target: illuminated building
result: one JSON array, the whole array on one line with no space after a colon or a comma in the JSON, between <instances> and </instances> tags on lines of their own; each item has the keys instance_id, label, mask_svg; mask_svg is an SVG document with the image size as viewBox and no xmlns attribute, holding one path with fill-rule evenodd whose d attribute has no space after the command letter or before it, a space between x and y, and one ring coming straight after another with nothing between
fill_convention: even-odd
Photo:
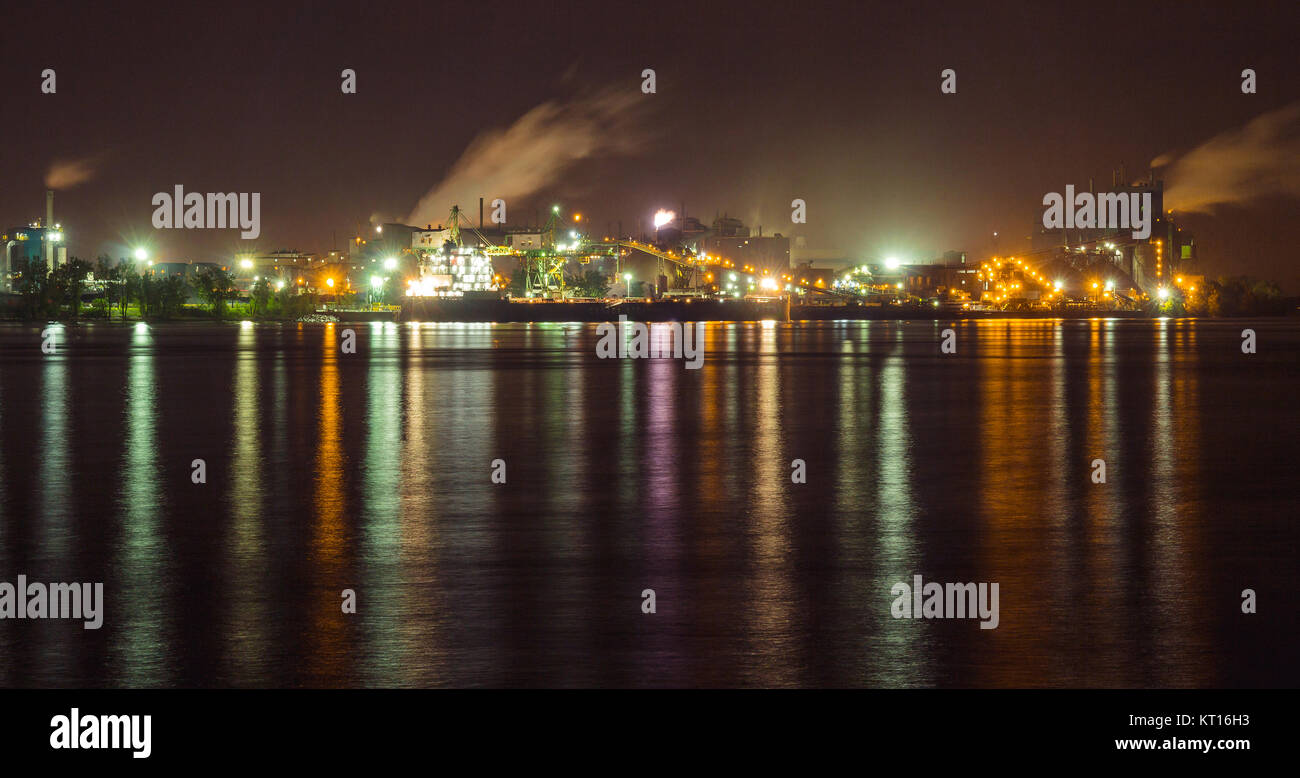
<instances>
[{"instance_id":1,"label":"illuminated building","mask_svg":"<svg viewBox=\"0 0 1300 778\"><path fill-rule=\"evenodd\" d=\"M457 297L487 295L497 292L491 258L476 247L462 247L444 246L441 250L420 252L420 276L408 282L406 296L421 297Z\"/></svg>"},{"instance_id":2,"label":"illuminated building","mask_svg":"<svg viewBox=\"0 0 1300 778\"><path fill-rule=\"evenodd\" d=\"M43 263L48 271L67 262L67 252L65 236L62 227L53 221L53 207L54 191L46 190L46 214L44 220L37 220L26 226L10 228L0 234L0 242L4 247L4 253L0 260L0 291L12 291L13 274L20 272L22 266L33 261Z\"/></svg>"}]
</instances>

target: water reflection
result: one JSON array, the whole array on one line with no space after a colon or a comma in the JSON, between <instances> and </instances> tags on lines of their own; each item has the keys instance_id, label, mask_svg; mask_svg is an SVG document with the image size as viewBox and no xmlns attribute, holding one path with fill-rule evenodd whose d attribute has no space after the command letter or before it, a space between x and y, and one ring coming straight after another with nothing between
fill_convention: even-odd
<instances>
[{"instance_id":1,"label":"water reflection","mask_svg":"<svg viewBox=\"0 0 1300 778\"><path fill-rule=\"evenodd\" d=\"M339 326L86 328L78 347L113 362L97 399L121 423L81 424L71 357L4 359L0 393L0 578L33 570L79 580L87 560L110 560L108 622L98 643L43 625L0 625L0 676L5 684L470 686L853 685L899 686L1206 685L1227 677L1247 684L1288 672L1268 643L1236 628L1242 559L1265 559L1250 571L1257 590L1290 592L1295 537L1285 470L1300 452L1292 436L1267 434L1295 427L1297 407L1256 382L1284 383L1300 334L1280 326L1268 334L1278 353L1254 355L1250 371L1230 369L1240 327L1182 320L1142 321L966 321L959 328L957 356L938 355L934 322L710 324L704 370L686 370L681 360L597 360L588 325L357 325L358 353L341 355ZM919 574L931 581L1000 583L1000 624L891 618L891 585ZM209 458L204 492L188 478L197 451ZM658 613L641 613L641 590L656 589ZM341 613L341 590L357 591L357 614ZM508 483L491 483L491 461L506 460ZM807 484L791 483L791 460L805 459ZM1106 483L1092 483L1092 460L1106 460ZM206 371L198 382L191 353L198 348ZM1248 493L1249 521L1236 508ZM1238 408L1230 424L1215 413Z\"/></svg>"},{"instance_id":2,"label":"water reflection","mask_svg":"<svg viewBox=\"0 0 1300 778\"><path fill-rule=\"evenodd\" d=\"M165 564L168 551L161 525L165 504L159 493L160 472L158 460L159 445L154 341L148 325L138 324L132 329L128 348L125 405L126 420L120 504L124 537L115 563L122 581L116 620L121 624L120 657L116 681L124 687L167 686L174 682L175 616Z\"/></svg>"},{"instance_id":3,"label":"water reflection","mask_svg":"<svg viewBox=\"0 0 1300 778\"><path fill-rule=\"evenodd\" d=\"M313 487L314 503L309 555L312 573L308 604L310 623L307 677L313 684L330 681L342 676L344 666L350 663L343 629L341 592L348 584L345 555L349 547L344 525L346 507L344 498L345 454L342 443L339 357L342 337L337 326L327 325L320 333L321 344L320 391L317 409L318 425Z\"/></svg>"}]
</instances>

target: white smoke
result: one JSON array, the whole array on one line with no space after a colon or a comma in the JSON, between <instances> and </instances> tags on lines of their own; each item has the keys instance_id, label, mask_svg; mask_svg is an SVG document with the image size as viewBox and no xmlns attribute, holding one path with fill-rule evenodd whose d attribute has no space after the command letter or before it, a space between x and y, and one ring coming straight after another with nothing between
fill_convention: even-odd
<instances>
[{"instance_id":1,"label":"white smoke","mask_svg":"<svg viewBox=\"0 0 1300 778\"><path fill-rule=\"evenodd\" d=\"M1241 128L1222 133L1180 157L1165 153L1152 162L1152 168L1171 165L1164 176L1166 181L1164 200L1166 209L1180 211L1211 212L1216 205L1239 204L1262 197L1278 195L1300 197L1300 102L1259 116Z\"/></svg>"},{"instance_id":2,"label":"white smoke","mask_svg":"<svg viewBox=\"0 0 1300 778\"><path fill-rule=\"evenodd\" d=\"M94 157L89 158L56 160L51 166L45 177L45 188L61 190L70 188L87 181L94 177L100 160Z\"/></svg>"},{"instance_id":3,"label":"white smoke","mask_svg":"<svg viewBox=\"0 0 1300 778\"><path fill-rule=\"evenodd\" d=\"M555 186L564 172L581 160L637 151L647 139L637 122L646 101L638 90L609 90L563 103L549 101L530 110L508 128L488 131L475 138L440 183L423 196L406 221L409 225L444 222L452 205L468 205L480 197L492 199L522 200L548 186Z\"/></svg>"}]
</instances>

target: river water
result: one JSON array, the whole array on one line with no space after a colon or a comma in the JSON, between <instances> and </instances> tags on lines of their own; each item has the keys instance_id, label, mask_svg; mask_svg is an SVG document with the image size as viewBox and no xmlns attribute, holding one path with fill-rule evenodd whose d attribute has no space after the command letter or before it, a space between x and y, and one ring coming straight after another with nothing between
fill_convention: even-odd
<instances>
[{"instance_id":1,"label":"river water","mask_svg":"<svg viewBox=\"0 0 1300 778\"><path fill-rule=\"evenodd\" d=\"M1097 320L710 323L701 370L672 359L597 359L595 324L50 324L55 353L42 353L44 325L0 324L0 581L103 582L103 627L87 631L80 620L0 619L0 686L619 686L1107 687L1297 685L1297 439L1300 324L1295 321ZM923 580L999 584L997 628L969 619L894 619L892 586ZM941 329L955 329L956 354L940 354ZM1255 329L1258 353L1243 355L1241 330ZM1257 613L1242 614L1243 589L1254 589ZM342 613L343 589L354 591L356 613ZM1095 459L1105 460L1106 482L1094 484ZM342 350L346 328L355 333L355 354ZM797 458L807 483L791 482Z\"/></svg>"}]
</instances>

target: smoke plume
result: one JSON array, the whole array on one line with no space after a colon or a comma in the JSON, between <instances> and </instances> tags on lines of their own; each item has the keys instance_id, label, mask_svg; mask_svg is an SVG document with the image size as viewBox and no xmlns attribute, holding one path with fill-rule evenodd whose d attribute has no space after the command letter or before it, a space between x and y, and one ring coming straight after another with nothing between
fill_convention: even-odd
<instances>
[{"instance_id":1,"label":"smoke plume","mask_svg":"<svg viewBox=\"0 0 1300 778\"><path fill-rule=\"evenodd\" d=\"M45 187L49 189L64 190L85 182L94 177L99 162L97 158L89 157L80 159L74 159L56 160L51 166L45 177Z\"/></svg>"},{"instance_id":2,"label":"smoke plume","mask_svg":"<svg viewBox=\"0 0 1300 778\"><path fill-rule=\"evenodd\" d=\"M423 196L406 221L409 225L444 222L453 204L469 207L478 197L506 199L507 208L548 186L555 186L563 173L579 161L639 150L647 138L637 122L647 101L638 90L610 90L564 102L548 101L530 110L508 128L486 131L473 140L440 183Z\"/></svg>"},{"instance_id":3,"label":"smoke plume","mask_svg":"<svg viewBox=\"0 0 1300 778\"><path fill-rule=\"evenodd\" d=\"M1152 168L1171 165L1166 173L1165 207L1172 210L1210 212L1219 204L1240 204L1262 197L1278 195L1300 197L1300 102L1259 116L1241 128L1222 133L1180 157L1165 153L1152 162Z\"/></svg>"}]
</instances>

